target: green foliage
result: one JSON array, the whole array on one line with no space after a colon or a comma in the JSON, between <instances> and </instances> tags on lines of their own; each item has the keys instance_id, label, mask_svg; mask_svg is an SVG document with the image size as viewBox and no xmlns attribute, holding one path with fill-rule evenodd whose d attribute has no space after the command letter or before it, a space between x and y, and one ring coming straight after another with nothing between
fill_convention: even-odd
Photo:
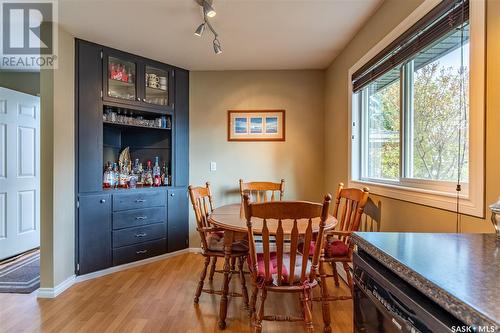
<instances>
[{"instance_id":1,"label":"green foliage","mask_svg":"<svg viewBox=\"0 0 500 333\"><path fill-rule=\"evenodd\" d=\"M453 180L457 179L459 150L458 143L459 127L462 126L462 133L461 158L463 164L461 179L468 180L468 149L467 142L468 129L461 119L461 74L455 68L440 66L440 62L434 62L421 68L414 73L413 104L413 178L440 180ZM399 179L400 147L399 143L400 121L400 82L398 80L372 94L372 102L370 102L370 137L374 134L384 136L378 143L370 143L370 176L391 179ZM468 96L468 80L465 80L465 96ZM468 107L468 97L462 102ZM466 69L463 75L468 78L468 73Z\"/></svg>"}]
</instances>

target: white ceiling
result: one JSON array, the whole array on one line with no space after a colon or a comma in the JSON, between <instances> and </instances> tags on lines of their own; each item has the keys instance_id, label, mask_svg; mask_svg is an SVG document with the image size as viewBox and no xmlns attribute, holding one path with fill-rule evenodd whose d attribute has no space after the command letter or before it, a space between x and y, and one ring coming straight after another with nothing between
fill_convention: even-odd
<instances>
[{"instance_id":1,"label":"white ceiling","mask_svg":"<svg viewBox=\"0 0 500 333\"><path fill-rule=\"evenodd\" d=\"M77 37L191 70L225 70L250 69L254 70L305 69L321 69L326 68L383 0L215 0L214 4L217 14L211 21L218 33L224 53L217 55L213 53L211 32L207 29L201 39L195 36L194 31L202 20L201 10L195 0L59 0L59 21L64 28Z\"/></svg>"}]
</instances>

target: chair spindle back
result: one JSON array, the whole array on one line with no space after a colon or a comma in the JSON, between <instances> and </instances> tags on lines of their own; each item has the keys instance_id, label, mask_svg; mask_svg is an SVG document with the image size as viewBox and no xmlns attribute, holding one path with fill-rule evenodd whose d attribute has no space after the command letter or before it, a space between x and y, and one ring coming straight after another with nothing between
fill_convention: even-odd
<instances>
[{"instance_id":1,"label":"chair spindle back","mask_svg":"<svg viewBox=\"0 0 500 333\"><path fill-rule=\"evenodd\" d=\"M213 201L211 192L210 183L206 182L206 187L193 187L191 184L188 188L189 193L195 216L197 224L197 231L199 232L202 243L203 249L208 249L208 246L206 237L209 232L211 225L209 221L209 216L214 209L213 205Z\"/></svg>"},{"instance_id":2,"label":"chair spindle back","mask_svg":"<svg viewBox=\"0 0 500 333\"><path fill-rule=\"evenodd\" d=\"M360 189L352 188L344 189L344 184L340 182L336 194L336 200L333 214L338 220L338 226L335 230L350 232L359 230L360 223L364 208L367 202L369 194L369 189L367 188ZM351 236L346 234L338 237L346 244L348 244Z\"/></svg>"},{"instance_id":3,"label":"chair spindle back","mask_svg":"<svg viewBox=\"0 0 500 333\"><path fill-rule=\"evenodd\" d=\"M310 245L313 239L313 222L313 218L319 221L318 239L323 239L325 224L328 217L329 206L332 198L330 194L325 196L323 204L301 201L281 201L258 203L250 203L250 198L248 194L244 194L244 210L247 223L250 248L250 255L252 268L252 277L254 282L258 283L257 255L252 226L254 218L262 219L262 239L265 276L265 281L269 282L276 278L276 282L279 286L283 284L290 285L298 285L304 282L314 280L320 256L321 246L316 246L308 276L307 271ZM270 236L275 235L277 273L274 278L270 269L271 261ZM304 239L304 252L301 257L297 250L300 236ZM302 272L295 272L297 260L301 260ZM284 249L288 244L287 239L289 239L289 250ZM288 262L283 261L286 253Z\"/></svg>"},{"instance_id":4,"label":"chair spindle back","mask_svg":"<svg viewBox=\"0 0 500 333\"><path fill-rule=\"evenodd\" d=\"M266 182L245 182L241 179L239 180L240 188L240 192L243 202L243 197L245 193L249 195L251 199L255 202L264 202L282 200L284 195L284 186L285 182L284 179L281 179L280 183Z\"/></svg>"},{"instance_id":5,"label":"chair spindle back","mask_svg":"<svg viewBox=\"0 0 500 333\"><path fill-rule=\"evenodd\" d=\"M360 230L371 232L379 232L381 227L381 200L377 204L369 197L366 205L365 205L361 223Z\"/></svg>"}]
</instances>

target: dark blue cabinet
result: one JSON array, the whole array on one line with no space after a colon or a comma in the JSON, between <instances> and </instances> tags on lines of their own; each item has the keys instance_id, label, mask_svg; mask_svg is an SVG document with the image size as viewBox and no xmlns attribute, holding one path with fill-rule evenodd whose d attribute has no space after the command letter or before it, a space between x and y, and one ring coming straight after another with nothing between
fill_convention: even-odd
<instances>
[{"instance_id":1,"label":"dark blue cabinet","mask_svg":"<svg viewBox=\"0 0 500 333\"><path fill-rule=\"evenodd\" d=\"M175 169L174 180L175 186L188 186L189 178L189 126L189 73L186 71L177 70L175 77L175 92L176 96L175 113L175 157Z\"/></svg>"},{"instance_id":2,"label":"dark blue cabinet","mask_svg":"<svg viewBox=\"0 0 500 333\"><path fill-rule=\"evenodd\" d=\"M101 91L100 84L102 76L101 48L97 45L90 43L76 43L76 78L77 76L76 85L77 132L77 185L79 193L84 193L100 191L102 187L102 172L103 164L102 160L103 138L102 108Z\"/></svg>"},{"instance_id":3,"label":"dark blue cabinet","mask_svg":"<svg viewBox=\"0 0 500 333\"><path fill-rule=\"evenodd\" d=\"M174 252L188 247L188 215L186 214L188 210L188 203L187 188L177 188L175 189L169 189L167 201L168 202L167 213L167 242L168 252Z\"/></svg>"},{"instance_id":4,"label":"dark blue cabinet","mask_svg":"<svg viewBox=\"0 0 500 333\"><path fill-rule=\"evenodd\" d=\"M93 43L76 39L75 85L76 127L76 185L79 208L77 208L76 263L77 274L84 274L133 261L188 248L188 207L187 188L189 177L189 71ZM161 156L169 165L173 187L150 188L127 190L102 190L103 167L106 161L113 160L126 145L145 161L155 156ZM170 117L172 129L129 128L125 123L118 126L103 119L105 109L111 107L146 117ZM167 93L162 93L164 86L154 87L145 82L146 74L167 78ZM128 76L127 80L118 80L109 74L118 65Z\"/></svg>"},{"instance_id":5,"label":"dark blue cabinet","mask_svg":"<svg viewBox=\"0 0 500 333\"><path fill-rule=\"evenodd\" d=\"M108 194L99 194L95 195L82 195L79 197L78 220L78 252L79 274L84 274L110 267L112 262L111 243L111 196Z\"/></svg>"}]
</instances>

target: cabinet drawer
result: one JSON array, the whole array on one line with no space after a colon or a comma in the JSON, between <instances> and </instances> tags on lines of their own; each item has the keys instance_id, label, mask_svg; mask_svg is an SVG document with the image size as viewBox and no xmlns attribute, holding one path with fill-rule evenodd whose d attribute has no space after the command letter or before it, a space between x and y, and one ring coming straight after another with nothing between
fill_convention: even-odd
<instances>
[{"instance_id":1,"label":"cabinet drawer","mask_svg":"<svg viewBox=\"0 0 500 333\"><path fill-rule=\"evenodd\" d=\"M129 228L113 231L113 246L114 248L150 241L156 239L166 238L166 223L154 223L156 224L147 225L139 227Z\"/></svg>"},{"instance_id":2,"label":"cabinet drawer","mask_svg":"<svg viewBox=\"0 0 500 333\"><path fill-rule=\"evenodd\" d=\"M119 248L113 249L113 265L120 265L126 263L144 259L166 253L166 240L164 237L163 239L147 242L142 243L130 246L121 247Z\"/></svg>"},{"instance_id":3,"label":"cabinet drawer","mask_svg":"<svg viewBox=\"0 0 500 333\"><path fill-rule=\"evenodd\" d=\"M166 206L166 192L162 191L153 191L155 192L142 193L144 192L137 193L133 193L113 194L113 210L116 211L159 206Z\"/></svg>"},{"instance_id":4,"label":"cabinet drawer","mask_svg":"<svg viewBox=\"0 0 500 333\"><path fill-rule=\"evenodd\" d=\"M130 227L135 227L155 223L161 222L165 222L166 218L166 207L156 207L154 208L148 208L131 210L116 212L113 213L113 229L120 229Z\"/></svg>"}]
</instances>

